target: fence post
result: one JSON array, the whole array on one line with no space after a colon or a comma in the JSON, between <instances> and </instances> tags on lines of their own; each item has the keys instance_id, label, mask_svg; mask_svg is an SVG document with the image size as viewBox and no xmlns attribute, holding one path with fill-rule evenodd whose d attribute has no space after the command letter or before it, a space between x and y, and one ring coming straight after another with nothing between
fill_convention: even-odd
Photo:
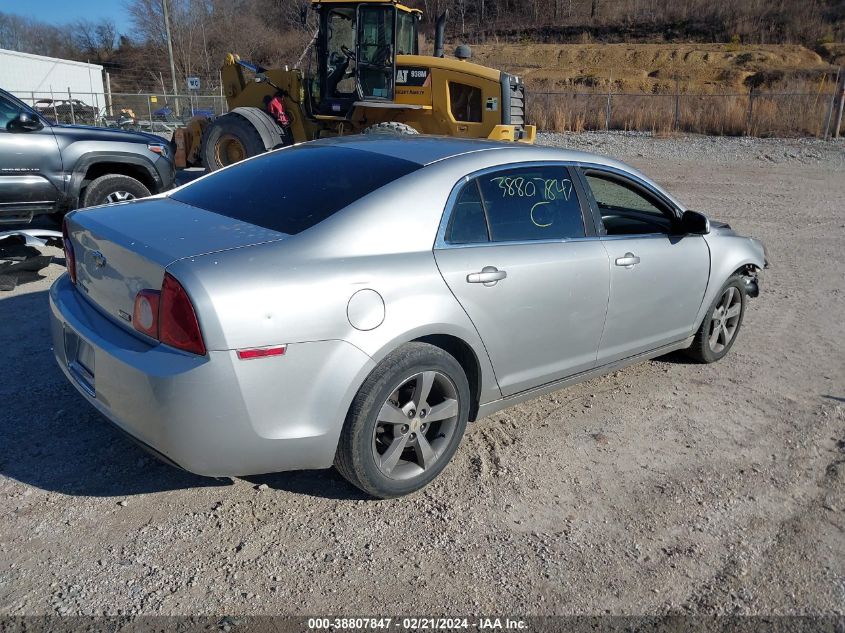
<instances>
[{"instance_id":1,"label":"fence post","mask_svg":"<svg viewBox=\"0 0 845 633\"><path fill-rule=\"evenodd\" d=\"M845 73L840 73L839 81L838 81L835 94L837 99L837 110L834 120L833 138L839 138L843 115L843 110L845 110Z\"/></svg>"},{"instance_id":2,"label":"fence post","mask_svg":"<svg viewBox=\"0 0 845 633\"><path fill-rule=\"evenodd\" d=\"M824 124L824 130L822 135L825 140L829 139L832 117L835 104L836 91L835 86L837 86L839 82L839 78L842 72L841 65L837 70L836 78L834 84L834 90L831 96Z\"/></svg>"},{"instance_id":3,"label":"fence post","mask_svg":"<svg viewBox=\"0 0 845 633\"><path fill-rule=\"evenodd\" d=\"M71 90L69 86L68 88L68 98L70 107L71 117L71 121L74 126L76 123Z\"/></svg>"},{"instance_id":4,"label":"fence post","mask_svg":"<svg viewBox=\"0 0 845 633\"><path fill-rule=\"evenodd\" d=\"M675 101L674 124L674 130L680 130L680 80L676 77L675 85L676 89L675 94Z\"/></svg>"},{"instance_id":5,"label":"fence post","mask_svg":"<svg viewBox=\"0 0 845 633\"><path fill-rule=\"evenodd\" d=\"M110 75L108 71L105 71L105 75L107 96L107 108L109 116L114 116L113 111L113 104L111 87L110 82Z\"/></svg>"},{"instance_id":6,"label":"fence post","mask_svg":"<svg viewBox=\"0 0 845 633\"><path fill-rule=\"evenodd\" d=\"M220 113L222 114L227 112L227 103L225 99L222 75L222 71L218 71L219 80L220 84L220 101L221 99Z\"/></svg>"},{"instance_id":7,"label":"fence post","mask_svg":"<svg viewBox=\"0 0 845 633\"><path fill-rule=\"evenodd\" d=\"M747 119L747 127L746 136L752 136L753 124L753 106L755 94L754 93L754 88L752 87L749 93L749 105Z\"/></svg>"},{"instance_id":8,"label":"fence post","mask_svg":"<svg viewBox=\"0 0 845 633\"><path fill-rule=\"evenodd\" d=\"M612 103L611 105L612 96L611 89L609 86L608 90L606 106L606 111L605 130L609 131Z\"/></svg>"},{"instance_id":9,"label":"fence post","mask_svg":"<svg viewBox=\"0 0 845 633\"><path fill-rule=\"evenodd\" d=\"M59 123L57 111L55 101L55 96L52 89L52 86L50 86L51 103L54 113L54 119L57 125Z\"/></svg>"},{"instance_id":10,"label":"fence post","mask_svg":"<svg viewBox=\"0 0 845 633\"><path fill-rule=\"evenodd\" d=\"M151 95L147 93L146 98L148 110L148 118L150 126L150 132L154 132L154 129L151 110Z\"/></svg>"}]
</instances>

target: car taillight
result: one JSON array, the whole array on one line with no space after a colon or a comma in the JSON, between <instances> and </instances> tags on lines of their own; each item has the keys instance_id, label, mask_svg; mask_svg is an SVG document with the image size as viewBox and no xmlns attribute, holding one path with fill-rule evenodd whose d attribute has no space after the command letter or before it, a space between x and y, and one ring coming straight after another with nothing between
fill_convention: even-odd
<instances>
[{"instance_id":1,"label":"car taillight","mask_svg":"<svg viewBox=\"0 0 845 633\"><path fill-rule=\"evenodd\" d=\"M179 282L170 273L165 273L159 300L159 316L158 320L159 338L161 342L183 350L200 355L206 355L206 350L194 308L186 292Z\"/></svg>"},{"instance_id":2,"label":"car taillight","mask_svg":"<svg viewBox=\"0 0 845 633\"><path fill-rule=\"evenodd\" d=\"M75 284L77 280L75 256L72 244L70 240L68 227L67 224L67 218L64 218L62 225L63 246L66 266L71 282Z\"/></svg>"},{"instance_id":3,"label":"car taillight","mask_svg":"<svg viewBox=\"0 0 845 633\"><path fill-rule=\"evenodd\" d=\"M158 338L159 334L159 314L160 292L146 289L141 291L136 295L133 312L133 324L135 329L153 338Z\"/></svg>"},{"instance_id":4,"label":"car taillight","mask_svg":"<svg viewBox=\"0 0 845 633\"><path fill-rule=\"evenodd\" d=\"M146 289L142 290L136 295L133 312L133 324L135 329L170 346L199 355L206 355L206 350L194 308L186 292L179 282L170 273L165 273L161 291Z\"/></svg>"}]
</instances>

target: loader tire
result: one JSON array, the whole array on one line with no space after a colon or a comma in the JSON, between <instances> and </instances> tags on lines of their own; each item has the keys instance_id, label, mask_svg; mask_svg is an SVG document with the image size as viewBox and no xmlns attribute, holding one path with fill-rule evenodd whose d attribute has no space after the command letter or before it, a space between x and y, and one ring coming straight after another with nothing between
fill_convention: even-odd
<instances>
[{"instance_id":1,"label":"loader tire","mask_svg":"<svg viewBox=\"0 0 845 633\"><path fill-rule=\"evenodd\" d=\"M398 122L382 122L368 127L363 130L363 134L381 134L404 135L418 135L419 133L416 129L404 123Z\"/></svg>"},{"instance_id":2,"label":"loader tire","mask_svg":"<svg viewBox=\"0 0 845 633\"><path fill-rule=\"evenodd\" d=\"M201 152L203 164L208 171L213 171L287 144L284 133L271 117L258 108L242 107L214 119L203 131Z\"/></svg>"}]
</instances>

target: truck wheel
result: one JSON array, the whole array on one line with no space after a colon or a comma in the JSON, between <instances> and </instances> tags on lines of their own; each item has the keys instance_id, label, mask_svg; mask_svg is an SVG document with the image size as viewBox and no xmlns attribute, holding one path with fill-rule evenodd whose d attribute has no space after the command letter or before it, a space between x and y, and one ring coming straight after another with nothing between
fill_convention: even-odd
<instances>
[{"instance_id":1,"label":"truck wheel","mask_svg":"<svg viewBox=\"0 0 845 633\"><path fill-rule=\"evenodd\" d=\"M234 113L228 113L217 118L208 125L203 132L201 149L202 161L207 170L213 171L265 152L267 149L260 133L253 124L241 115Z\"/></svg>"},{"instance_id":2,"label":"truck wheel","mask_svg":"<svg viewBox=\"0 0 845 633\"><path fill-rule=\"evenodd\" d=\"M404 135L419 135L419 132L414 128L404 123L398 122L382 122L368 127L363 130L363 134L381 134Z\"/></svg>"},{"instance_id":3,"label":"truck wheel","mask_svg":"<svg viewBox=\"0 0 845 633\"><path fill-rule=\"evenodd\" d=\"M87 187L81 201L81 208L132 200L149 196L151 192L139 181L132 177L120 174L108 174L99 177L92 181Z\"/></svg>"}]
</instances>

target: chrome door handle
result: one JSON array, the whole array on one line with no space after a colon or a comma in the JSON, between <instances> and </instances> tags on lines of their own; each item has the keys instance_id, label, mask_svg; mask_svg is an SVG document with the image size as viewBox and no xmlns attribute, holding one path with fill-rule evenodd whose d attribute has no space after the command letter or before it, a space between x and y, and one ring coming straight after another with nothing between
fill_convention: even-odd
<instances>
[{"instance_id":1,"label":"chrome door handle","mask_svg":"<svg viewBox=\"0 0 845 633\"><path fill-rule=\"evenodd\" d=\"M481 283L487 286L493 286L499 281L507 277L507 271L499 270L493 266L486 266L479 272L467 274L467 283Z\"/></svg>"},{"instance_id":2,"label":"chrome door handle","mask_svg":"<svg viewBox=\"0 0 845 633\"><path fill-rule=\"evenodd\" d=\"M636 256L632 252L627 252L624 256L616 259L615 262L616 265L630 269L641 262L640 257Z\"/></svg>"}]
</instances>

